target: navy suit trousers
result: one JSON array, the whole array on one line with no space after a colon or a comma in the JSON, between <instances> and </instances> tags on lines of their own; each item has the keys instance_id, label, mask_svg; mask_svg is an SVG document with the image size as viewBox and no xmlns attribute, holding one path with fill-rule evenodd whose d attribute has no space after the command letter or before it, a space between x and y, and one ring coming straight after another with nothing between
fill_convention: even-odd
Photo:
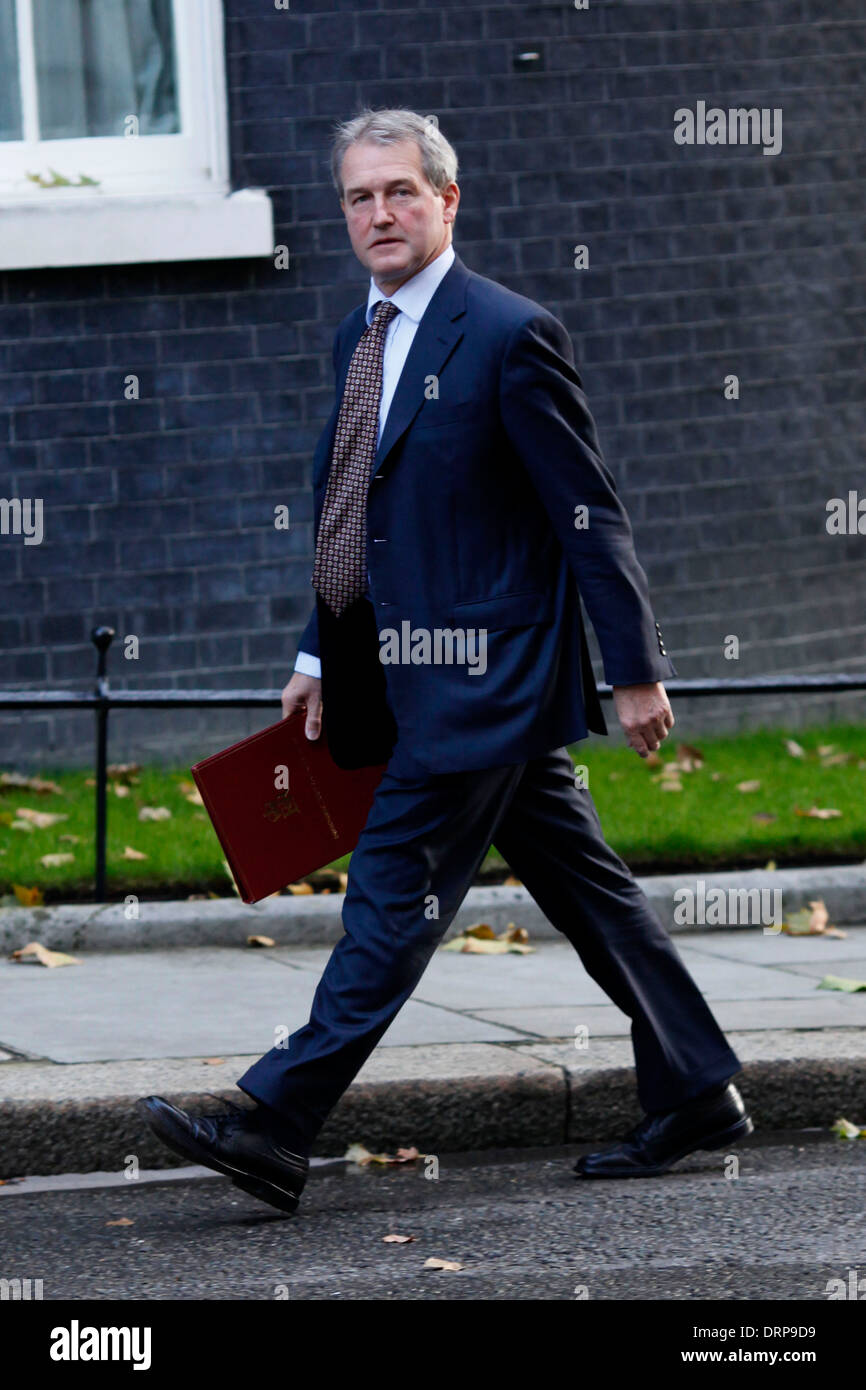
<instances>
[{"instance_id":1,"label":"navy suit trousers","mask_svg":"<svg viewBox=\"0 0 866 1390\"><path fill-rule=\"evenodd\" d=\"M630 1019L639 1100L649 1114L668 1111L737 1073L741 1066L672 942L627 866L606 843L590 791L575 786L572 761L565 747L522 764L412 778L385 772L350 865L343 912L344 935L334 948L315 993L309 1022L252 1066L237 1083L249 1095L282 1113L309 1149L326 1118L414 990L493 842L555 927L570 940L588 973Z\"/></svg>"}]
</instances>

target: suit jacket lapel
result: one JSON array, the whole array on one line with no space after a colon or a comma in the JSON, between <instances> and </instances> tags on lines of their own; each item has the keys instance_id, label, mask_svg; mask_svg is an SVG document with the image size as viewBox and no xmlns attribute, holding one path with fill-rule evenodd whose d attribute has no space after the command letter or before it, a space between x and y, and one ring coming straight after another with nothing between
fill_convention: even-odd
<instances>
[{"instance_id":1,"label":"suit jacket lapel","mask_svg":"<svg viewBox=\"0 0 866 1390\"><path fill-rule=\"evenodd\" d=\"M458 256L437 288L418 326L391 403L382 436L374 460L374 471L385 474L389 468L389 456L394 446L409 427L424 401L429 378L440 374L450 356L463 336L463 328L460 321L465 312L466 291L470 274Z\"/></svg>"},{"instance_id":2,"label":"suit jacket lapel","mask_svg":"<svg viewBox=\"0 0 866 1390\"><path fill-rule=\"evenodd\" d=\"M459 256L455 260L434 294L419 324L394 394L371 472L388 472L388 455L411 423L424 401L428 378L439 375L463 335L459 320L465 312L466 291L470 274ZM338 368L335 405L320 440L314 465L314 479L324 483L329 465L340 407L351 360L366 325L365 308L359 307L348 328Z\"/></svg>"}]
</instances>

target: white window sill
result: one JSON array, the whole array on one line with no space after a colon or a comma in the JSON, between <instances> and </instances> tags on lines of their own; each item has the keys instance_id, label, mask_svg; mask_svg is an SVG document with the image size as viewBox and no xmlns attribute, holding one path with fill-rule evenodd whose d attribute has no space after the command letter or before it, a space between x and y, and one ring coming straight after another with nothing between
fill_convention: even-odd
<instances>
[{"instance_id":1,"label":"white window sill","mask_svg":"<svg viewBox=\"0 0 866 1390\"><path fill-rule=\"evenodd\" d=\"M268 256L273 254L273 209L269 195L263 189L244 189L233 193L143 194L136 197L69 190L43 191L24 198L0 198L0 269L101 265Z\"/></svg>"}]
</instances>

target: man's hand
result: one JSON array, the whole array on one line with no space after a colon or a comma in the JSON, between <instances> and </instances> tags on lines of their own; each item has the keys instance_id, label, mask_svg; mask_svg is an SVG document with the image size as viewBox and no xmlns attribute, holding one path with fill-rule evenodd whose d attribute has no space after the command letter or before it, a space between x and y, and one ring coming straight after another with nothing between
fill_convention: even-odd
<instances>
[{"instance_id":1,"label":"man's hand","mask_svg":"<svg viewBox=\"0 0 866 1390\"><path fill-rule=\"evenodd\" d=\"M644 684L613 687L613 697L617 714L630 746L642 757L646 757L649 752L657 750L675 721L664 687L660 682Z\"/></svg>"},{"instance_id":2,"label":"man's hand","mask_svg":"<svg viewBox=\"0 0 866 1390\"><path fill-rule=\"evenodd\" d=\"M321 680L312 676L295 672L282 692L281 698L283 719L302 707L306 709L305 736L314 742L321 734L322 705Z\"/></svg>"}]
</instances>

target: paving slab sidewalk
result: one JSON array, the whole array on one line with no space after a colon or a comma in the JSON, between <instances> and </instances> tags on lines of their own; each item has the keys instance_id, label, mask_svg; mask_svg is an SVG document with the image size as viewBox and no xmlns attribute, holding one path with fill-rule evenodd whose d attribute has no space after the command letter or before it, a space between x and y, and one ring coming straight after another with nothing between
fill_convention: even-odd
<instances>
[{"instance_id":1,"label":"paving slab sidewalk","mask_svg":"<svg viewBox=\"0 0 866 1390\"><path fill-rule=\"evenodd\" d=\"M155 1091L194 1109L218 1109L222 1097L245 1101L233 1082L253 1060L305 1021L329 946L233 947L199 946L160 950L79 952L81 964L52 970L0 961L0 1157L0 1176L122 1169L133 1155L142 1168L174 1166L176 1161L141 1125L136 1098ZM413 995L328 1121L315 1153L335 1156L356 1140L377 1151L412 1144L429 1152L611 1139L639 1118L628 1021L586 974L573 948L561 938L537 940L531 955L475 956L439 951ZM817 988L825 974L866 980L866 926L853 926L845 939L782 936L751 927L678 935L677 946L744 1064L739 1083L759 1128L828 1126L841 1115L866 1126L866 993L840 993Z\"/></svg>"}]
</instances>

